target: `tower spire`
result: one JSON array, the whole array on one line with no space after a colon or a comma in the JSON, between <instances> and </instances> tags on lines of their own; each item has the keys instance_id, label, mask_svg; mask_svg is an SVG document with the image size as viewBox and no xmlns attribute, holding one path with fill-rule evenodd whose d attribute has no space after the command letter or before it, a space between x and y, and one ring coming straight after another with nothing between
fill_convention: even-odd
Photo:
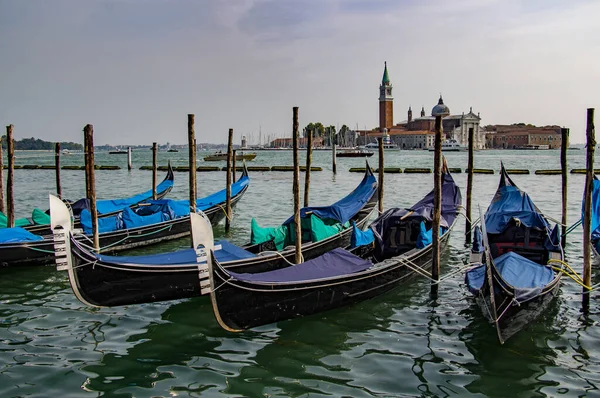
<instances>
[{"instance_id":1,"label":"tower spire","mask_svg":"<svg viewBox=\"0 0 600 398\"><path fill-rule=\"evenodd\" d=\"M388 129L393 126L393 100L392 91L393 87L389 78L387 67L387 62L384 62L384 71L381 86L380 84L379 90L380 96L379 94L380 131L384 131L384 129Z\"/></svg>"},{"instance_id":2,"label":"tower spire","mask_svg":"<svg viewBox=\"0 0 600 398\"><path fill-rule=\"evenodd\" d=\"M387 68L387 63L388 62L384 61L384 72L382 80L382 85L387 85L391 82L390 81Z\"/></svg>"}]
</instances>

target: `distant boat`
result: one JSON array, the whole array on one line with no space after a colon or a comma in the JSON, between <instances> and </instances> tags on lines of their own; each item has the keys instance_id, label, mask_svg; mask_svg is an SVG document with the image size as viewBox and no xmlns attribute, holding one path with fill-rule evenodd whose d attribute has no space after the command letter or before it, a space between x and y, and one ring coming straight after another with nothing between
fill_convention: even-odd
<instances>
[{"instance_id":1,"label":"distant boat","mask_svg":"<svg viewBox=\"0 0 600 398\"><path fill-rule=\"evenodd\" d=\"M204 161L226 161L227 159L227 152L224 153L220 151L212 155L211 155L204 157ZM249 161L254 159L257 155L255 152L247 153L239 152L241 153L236 153L235 159L238 160L247 160Z\"/></svg>"},{"instance_id":2,"label":"distant boat","mask_svg":"<svg viewBox=\"0 0 600 398\"><path fill-rule=\"evenodd\" d=\"M343 150L339 152L336 153L336 157L368 157L373 156L374 152L368 150L362 149L351 149L347 150Z\"/></svg>"},{"instance_id":3,"label":"distant boat","mask_svg":"<svg viewBox=\"0 0 600 398\"><path fill-rule=\"evenodd\" d=\"M514 148L514 149L523 150L545 150L550 149L550 146L548 145L541 145L527 144L529 145L519 146Z\"/></svg>"},{"instance_id":4,"label":"distant boat","mask_svg":"<svg viewBox=\"0 0 600 398\"><path fill-rule=\"evenodd\" d=\"M457 140L453 139L448 139L443 142L441 148L442 152L458 152L465 151L468 149L467 148L461 145ZM429 151L435 151L435 149L433 148L429 148Z\"/></svg>"},{"instance_id":5,"label":"distant boat","mask_svg":"<svg viewBox=\"0 0 600 398\"><path fill-rule=\"evenodd\" d=\"M62 155L71 155L72 153L67 149L63 149L61 152Z\"/></svg>"},{"instance_id":6,"label":"distant boat","mask_svg":"<svg viewBox=\"0 0 600 398\"><path fill-rule=\"evenodd\" d=\"M123 150L119 148L117 150L109 151L109 154L128 154L128 151L127 150Z\"/></svg>"},{"instance_id":7,"label":"distant boat","mask_svg":"<svg viewBox=\"0 0 600 398\"><path fill-rule=\"evenodd\" d=\"M179 151L178 149L170 148L172 149L168 149L167 152L179 152Z\"/></svg>"},{"instance_id":8,"label":"distant boat","mask_svg":"<svg viewBox=\"0 0 600 398\"><path fill-rule=\"evenodd\" d=\"M398 147L396 144L390 143L386 144L385 141L383 145L384 149L398 149ZM369 143L364 146L367 149L378 149L379 145L378 143Z\"/></svg>"}]
</instances>

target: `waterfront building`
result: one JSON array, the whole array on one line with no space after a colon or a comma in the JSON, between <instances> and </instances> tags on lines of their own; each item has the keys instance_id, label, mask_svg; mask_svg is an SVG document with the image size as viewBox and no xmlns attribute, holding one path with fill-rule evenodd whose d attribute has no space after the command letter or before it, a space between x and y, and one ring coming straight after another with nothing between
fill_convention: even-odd
<instances>
[{"instance_id":1,"label":"waterfront building","mask_svg":"<svg viewBox=\"0 0 600 398\"><path fill-rule=\"evenodd\" d=\"M408 107L407 119L396 124L393 120L393 97L392 92L393 88L387 67L385 62L383 76L379 89L379 127L371 130L356 130L357 145L364 145L375 142L378 138L388 136L392 142L402 149L428 149L434 146L435 120L434 116L426 116L423 106L419 117L413 118L412 106ZM443 127L446 139L454 139L464 146L468 146L468 135L470 127L474 129L474 149L482 149L486 148L486 133L480 126L481 119L479 113L475 114L471 108L467 114L451 115L443 119Z\"/></svg>"},{"instance_id":2,"label":"waterfront building","mask_svg":"<svg viewBox=\"0 0 600 398\"><path fill-rule=\"evenodd\" d=\"M548 126L538 127L531 125L526 125L522 124L504 125L496 125L486 126L487 133L486 138L487 144L489 148L504 149L556 149L561 147L562 141L561 130L560 126Z\"/></svg>"}]
</instances>

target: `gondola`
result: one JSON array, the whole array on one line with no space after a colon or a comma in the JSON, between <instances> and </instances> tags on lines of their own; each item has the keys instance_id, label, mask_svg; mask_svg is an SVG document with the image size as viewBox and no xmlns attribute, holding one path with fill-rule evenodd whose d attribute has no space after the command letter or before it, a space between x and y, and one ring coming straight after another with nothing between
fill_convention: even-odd
<instances>
[{"instance_id":1,"label":"gondola","mask_svg":"<svg viewBox=\"0 0 600 398\"><path fill-rule=\"evenodd\" d=\"M277 270L254 274L234 272L225 268L219 259L219 250L214 250L210 237L202 242L208 255L207 263L199 265L199 273L203 292L210 293L215 317L220 326L229 331L236 332L287 319L314 314L365 300L385 293L413 276L430 272L432 260L431 227L433 208L433 191L409 209L389 209L374 221L365 233L355 229L355 234L360 237L352 250L336 248L320 256L296 265ZM461 202L461 193L448 171L444 168L442 192L441 247L446 245L450 230L454 224ZM211 226L202 220L194 220L202 223L203 227L194 226L193 230L208 230ZM364 237L370 235L374 238L372 243Z\"/></svg>"},{"instance_id":2,"label":"gondola","mask_svg":"<svg viewBox=\"0 0 600 398\"><path fill-rule=\"evenodd\" d=\"M543 313L557 293L561 278L564 255L560 242L558 226L551 229L548 220L532 201L528 194L520 190L510 178L502 164L500 182L495 195L482 220L481 225L475 228L471 260L475 266L466 273L465 279L468 289L475 297L485 317L494 324L501 344L528 325Z\"/></svg>"},{"instance_id":3,"label":"gondola","mask_svg":"<svg viewBox=\"0 0 600 398\"><path fill-rule=\"evenodd\" d=\"M179 299L200 296L200 287L198 281L198 267L195 250L191 249L168 253L144 256L110 256L94 254L72 237L69 241L69 249L65 251L57 251L57 258L65 255L71 285L77 297L85 304L95 306L114 306ZM221 241L219 255L222 265L239 272L256 272L288 266L294 258L295 250L293 246L277 251L272 241L238 247L226 241ZM328 212L334 213L344 221L354 222L361 228L365 226L370 215L377 205L377 182L368 166L360 184L348 195L331 206L306 208L302 209L305 215ZM303 256L308 259L318 256L337 247L350 247L352 228L346 228L332 235L317 241L308 241L303 244ZM54 220L55 213L60 221L59 212L52 209L54 227L59 229L71 227Z\"/></svg>"},{"instance_id":4,"label":"gondola","mask_svg":"<svg viewBox=\"0 0 600 398\"><path fill-rule=\"evenodd\" d=\"M97 202L97 211L100 216L110 216L117 212L121 211L126 207L134 207L145 201L152 199L153 195L152 189L127 198L99 200ZM24 228L31 233L37 235L47 235L51 234L50 223L50 218L47 213L35 208L31 218L16 219L15 226ZM167 173L164 179L156 188L157 199L163 199L172 190L174 183L174 172L169 161ZM73 210L73 213L77 220L82 209L89 209L89 200L85 198L75 201L65 200ZM0 227L5 227L6 223L2 218L3 214L0 212ZM76 222L75 228L80 228Z\"/></svg>"},{"instance_id":5,"label":"gondola","mask_svg":"<svg viewBox=\"0 0 600 398\"><path fill-rule=\"evenodd\" d=\"M99 218L100 246L107 253L115 253L120 251L184 237L189 234L189 201L161 200L149 201L132 209L126 207L124 211ZM4 243L0 243L0 265L5 266L30 265L43 265L53 263L54 259L53 234L40 236L19 228L15 228L10 231L0 231L0 242L5 234ZM216 224L225 217L224 207L225 203L225 189L203 198L197 200L197 207L204 210L212 222ZM246 191L249 183L247 171L245 168L242 176L232 187L232 207L238 202ZM85 244L90 244L91 226L91 221L88 210L84 209L80 220L77 224L77 229L82 228L87 235L78 235L77 239ZM109 228L108 225L118 225L122 228Z\"/></svg>"}]
</instances>

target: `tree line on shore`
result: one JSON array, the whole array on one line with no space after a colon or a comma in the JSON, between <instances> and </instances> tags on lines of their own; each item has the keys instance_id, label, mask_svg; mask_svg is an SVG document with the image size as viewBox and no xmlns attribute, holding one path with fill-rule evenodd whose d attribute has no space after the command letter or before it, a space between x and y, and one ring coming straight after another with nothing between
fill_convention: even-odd
<instances>
[{"instance_id":1,"label":"tree line on shore","mask_svg":"<svg viewBox=\"0 0 600 398\"><path fill-rule=\"evenodd\" d=\"M38 139L32 137L14 141L15 150L53 150L55 146L55 142L50 142ZM72 150L83 150L83 145L81 144L70 142L60 142L61 149ZM3 135L0 139L2 149L6 149L7 144L6 135Z\"/></svg>"}]
</instances>

